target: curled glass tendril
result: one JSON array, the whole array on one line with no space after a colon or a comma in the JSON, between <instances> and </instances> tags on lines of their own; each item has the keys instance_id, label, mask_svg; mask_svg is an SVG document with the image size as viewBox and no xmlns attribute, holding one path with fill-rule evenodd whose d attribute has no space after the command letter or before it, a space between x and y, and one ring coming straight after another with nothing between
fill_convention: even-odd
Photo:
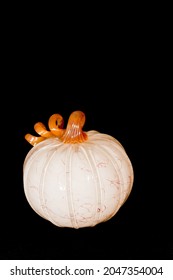
<instances>
[{"instance_id":1,"label":"curled glass tendril","mask_svg":"<svg viewBox=\"0 0 173 280\"><path fill-rule=\"evenodd\" d=\"M50 117L48 122L48 126L50 130L48 131L45 126L42 122L37 122L34 126L35 131L41 136L34 136L30 134L29 133L25 135L25 139L32 145L34 146L40 142L45 140L46 139L54 137L57 137L65 143L80 143L86 141L88 137L86 133L87 132L82 131L85 121L85 115L83 112L79 111L74 111L70 116L67 125L66 129L63 128L64 122L63 117L59 114L54 114Z\"/></svg>"}]
</instances>

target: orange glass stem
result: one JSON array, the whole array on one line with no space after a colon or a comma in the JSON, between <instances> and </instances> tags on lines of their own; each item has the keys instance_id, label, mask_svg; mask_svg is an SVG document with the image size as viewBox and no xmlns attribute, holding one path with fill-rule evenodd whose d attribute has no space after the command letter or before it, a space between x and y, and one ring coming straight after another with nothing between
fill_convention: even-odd
<instances>
[{"instance_id":1,"label":"orange glass stem","mask_svg":"<svg viewBox=\"0 0 173 280\"><path fill-rule=\"evenodd\" d=\"M87 140L87 135L82 129L85 123L85 115L83 112L79 111L74 111L70 116L67 124L67 128L63 130L64 121L61 115L57 114L53 114L49 119L48 124L50 131L48 131L43 123L39 122L35 124L34 128L35 130L40 136L34 136L30 134L25 134L25 138L30 144L34 146L38 143L48 138L54 137L58 137L59 139L65 143L79 143L83 142Z\"/></svg>"}]
</instances>

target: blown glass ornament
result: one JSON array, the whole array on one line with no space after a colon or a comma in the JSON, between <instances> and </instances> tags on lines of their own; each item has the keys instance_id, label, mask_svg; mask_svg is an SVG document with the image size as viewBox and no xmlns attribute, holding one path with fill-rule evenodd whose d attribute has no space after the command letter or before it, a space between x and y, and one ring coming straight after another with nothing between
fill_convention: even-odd
<instances>
[{"instance_id":1,"label":"blown glass ornament","mask_svg":"<svg viewBox=\"0 0 173 280\"><path fill-rule=\"evenodd\" d=\"M41 121L35 124L34 128L39 136L34 136L30 134L25 134L25 139L33 146L27 155L24 161L23 169L24 191L28 202L33 210L39 215L59 227L68 227L72 228L93 227L99 223L104 222L112 218L117 212L127 199L132 189L134 177L133 167L129 158L123 147L118 140L111 136L94 130L86 132L82 130L85 122L85 114L80 111L75 111L70 115L66 129L63 128L64 121L60 114L55 114L51 116L48 122L49 132Z\"/></svg>"}]
</instances>

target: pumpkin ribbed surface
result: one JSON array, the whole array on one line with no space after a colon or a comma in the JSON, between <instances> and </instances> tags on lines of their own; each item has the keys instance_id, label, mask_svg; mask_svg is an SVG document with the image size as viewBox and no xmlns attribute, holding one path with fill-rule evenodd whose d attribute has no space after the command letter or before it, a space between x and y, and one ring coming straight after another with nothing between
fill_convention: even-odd
<instances>
[{"instance_id":1,"label":"pumpkin ribbed surface","mask_svg":"<svg viewBox=\"0 0 173 280\"><path fill-rule=\"evenodd\" d=\"M82 143L69 144L65 144L56 137L47 139L39 143L30 150L25 159L23 168L24 174L24 189L27 200L34 211L57 226L62 227L68 227L77 228L93 226L99 223L106 221L115 215L116 213L128 197L131 191L134 179L133 174L133 169L130 161L123 147L116 139L109 135L100 133L96 131L87 131L88 140Z\"/></svg>"}]
</instances>

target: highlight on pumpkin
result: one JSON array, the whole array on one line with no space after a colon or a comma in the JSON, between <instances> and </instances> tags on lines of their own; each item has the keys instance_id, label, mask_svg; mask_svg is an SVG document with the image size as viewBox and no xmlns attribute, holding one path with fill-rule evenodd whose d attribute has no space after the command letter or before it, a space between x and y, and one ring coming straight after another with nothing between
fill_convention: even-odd
<instances>
[{"instance_id":1,"label":"highlight on pumpkin","mask_svg":"<svg viewBox=\"0 0 173 280\"><path fill-rule=\"evenodd\" d=\"M63 129L64 122L63 117L59 114L54 114L49 118L48 125L50 131L48 131L43 123L39 122L34 125L34 130L41 136L34 136L30 134L25 134L25 138L30 144L34 146L40 142L45 140L46 139L54 137L58 137L60 139L65 143L80 143L86 141L88 137L86 133L82 131L82 129L85 123L85 115L83 112L79 111L74 111L70 116L67 124L67 128Z\"/></svg>"}]
</instances>

